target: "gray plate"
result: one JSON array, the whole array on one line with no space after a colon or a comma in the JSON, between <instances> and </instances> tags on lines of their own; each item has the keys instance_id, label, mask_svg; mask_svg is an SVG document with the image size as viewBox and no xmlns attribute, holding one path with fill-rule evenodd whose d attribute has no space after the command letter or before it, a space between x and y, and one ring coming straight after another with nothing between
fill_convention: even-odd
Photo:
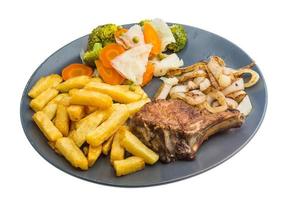
<instances>
[{"instance_id":1,"label":"gray plate","mask_svg":"<svg viewBox=\"0 0 285 200\"><path fill-rule=\"evenodd\" d=\"M192 161L179 161L168 164L157 163L153 166L148 166L142 171L122 177L116 177L107 157L102 156L90 170L86 171L75 170L64 158L56 154L49 146L43 135L32 120L33 111L29 107L29 100L27 93L39 78L54 73L60 73L63 67L71 63L80 62L79 52L85 48L88 36L84 36L70 43L57 51L44 61L33 74L27 84L23 93L20 110L21 120L24 131L30 143L41 156L56 167L67 173L82 179L102 184L115 186L132 187L149 186L163 184L172 182L191 177L206 171L220 164L235 154L250 141L258 129L262 121L265 114L267 103L267 94L265 82L260 70L256 67L253 68L260 74L261 78L258 84L247 90L253 105L253 110L241 128L231 130L215 135L205 142L199 150L196 159ZM197 28L185 25L188 35L189 41L187 46L179 55L184 61L185 65L189 65L195 62L206 59L212 55L217 55L222 57L229 66L236 68L250 63L251 59L245 52L235 45L227 40L217 35ZM159 86L161 80L155 79L144 88L151 97Z\"/></svg>"}]
</instances>

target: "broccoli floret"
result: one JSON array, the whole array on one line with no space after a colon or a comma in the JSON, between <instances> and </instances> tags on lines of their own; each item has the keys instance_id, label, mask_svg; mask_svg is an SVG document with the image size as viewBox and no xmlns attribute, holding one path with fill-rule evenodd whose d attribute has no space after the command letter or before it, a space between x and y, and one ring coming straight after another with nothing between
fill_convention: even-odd
<instances>
[{"instance_id":1,"label":"broccoli floret","mask_svg":"<svg viewBox=\"0 0 285 200\"><path fill-rule=\"evenodd\" d=\"M99 55L102 49L102 44L100 43L95 43L92 50L88 51L85 52L83 56L83 59L84 63L90 66L95 66L95 60L99 58Z\"/></svg>"},{"instance_id":2,"label":"broccoli floret","mask_svg":"<svg viewBox=\"0 0 285 200\"><path fill-rule=\"evenodd\" d=\"M143 20L142 19L139 23L140 26L142 26L147 22L151 22L151 20L147 19Z\"/></svg>"},{"instance_id":3,"label":"broccoli floret","mask_svg":"<svg viewBox=\"0 0 285 200\"><path fill-rule=\"evenodd\" d=\"M167 49L173 51L173 52L177 52L183 49L185 46L187 42L187 34L183 26L178 24L173 24L175 25L170 26L171 31L176 41L175 43L172 43L167 46Z\"/></svg>"},{"instance_id":4,"label":"broccoli floret","mask_svg":"<svg viewBox=\"0 0 285 200\"><path fill-rule=\"evenodd\" d=\"M113 24L106 24L97 27L94 29L93 30L89 36L88 42L87 51L89 51L93 49L95 43L101 43L103 47L110 43L114 43L115 41L114 33L116 32L119 27L117 25Z\"/></svg>"}]
</instances>

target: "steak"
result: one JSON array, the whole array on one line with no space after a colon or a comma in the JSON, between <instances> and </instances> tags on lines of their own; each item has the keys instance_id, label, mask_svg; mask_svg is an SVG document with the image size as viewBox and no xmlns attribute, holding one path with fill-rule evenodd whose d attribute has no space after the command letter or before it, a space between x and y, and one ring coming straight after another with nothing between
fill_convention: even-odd
<instances>
[{"instance_id":1,"label":"steak","mask_svg":"<svg viewBox=\"0 0 285 200\"><path fill-rule=\"evenodd\" d=\"M223 112L213 114L204 109L199 109L188 104L181 100L175 99L168 100L158 100L145 104L145 106L130 119L129 124L132 132L146 145L159 154L161 161L166 163L177 160L189 160L195 158L195 155L202 143L210 136L218 132L232 128L240 127L244 121L244 116L237 110L233 109L229 109Z\"/></svg>"}]
</instances>

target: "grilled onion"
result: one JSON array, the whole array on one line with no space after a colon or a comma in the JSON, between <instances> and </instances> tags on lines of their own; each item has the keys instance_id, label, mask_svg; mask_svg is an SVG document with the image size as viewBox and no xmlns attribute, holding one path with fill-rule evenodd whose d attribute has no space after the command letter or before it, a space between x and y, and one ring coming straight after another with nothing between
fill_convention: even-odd
<instances>
[{"instance_id":1,"label":"grilled onion","mask_svg":"<svg viewBox=\"0 0 285 200\"><path fill-rule=\"evenodd\" d=\"M240 78L238 79L229 86L227 87L223 90L222 91L223 94L226 95L227 95L234 92L239 91L244 89L244 82L242 78Z\"/></svg>"},{"instance_id":2,"label":"grilled onion","mask_svg":"<svg viewBox=\"0 0 285 200\"><path fill-rule=\"evenodd\" d=\"M189 89L189 90L193 90L198 88L199 86L194 82L190 80L190 82L189 80L187 84Z\"/></svg>"},{"instance_id":3,"label":"grilled onion","mask_svg":"<svg viewBox=\"0 0 285 200\"><path fill-rule=\"evenodd\" d=\"M204 94L199 90L194 90L184 93L173 93L171 96L171 98L176 98L181 99L187 102L188 104L193 105L198 105L206 101L206 95Z\"/></svg>"},{"instance_id":4,"label":"grilled onion","mask_svg":"<svg viewBox=\"0 0 285 200\"><path fill-rule=\"evenodd\" d=\"M227 95L226 96L233 99L237 102L240 103L246 95L247 95L245 91L241 90L240 91L234 92Z\"/></svg>"},{"instance_id":5,"label":"grilled onion","mask_svg":"<svg viewBox=\"0 0 285 200\"><path fill-rule=\"evenodd\" d=\"M200 89L202 92L209 88L211 85L210 81L208 80L210 79L205 78L199 85Z\"/></svg>"},{"instance_id":6,"label":"grilled onion","mask_svg":"<svg viewBox=\"0 0 285 200\"><path fill-rule=\"evenodd\" d=\"M247 68L243 68L245 69L240 69L236 72L233 74L237 77L241 77L244 74L250 74L251 76L250 80L248 82L244 83L245 88L251 87L251 86L255 85L258 81L260 77L259 78L259 74L251 69Z\"/></svg>"},{"instance_id":7,"label":"grilled onion","mask_svg":"<svg viewBox=\"0 0 285 200\"><path fill-rule=\"evenodd\" d=\"M220 105L216 107L212 107L208 102L209 101L205 101L204 103L204 106L208 111L212 113L216 113L221 112L227 110L228 106L227 105L226 99L223 93L219 91L214 91L216 92L211 92L207 95L210 96L212 98L217 100Z\"/></svg>"},{"instance_id":8,"label":"grilled onion","mask_svg":"<svg viewBox=\"0 0 285 200\"><path fill-rule=\"evenodd\" d=\"M196 71L188 72L178 77L177 77L179 81L179 82L183 82L193 78L200 77L206 77L207 75L205 71L203 70L198 70Z\"/></svg>"}]
</instances>

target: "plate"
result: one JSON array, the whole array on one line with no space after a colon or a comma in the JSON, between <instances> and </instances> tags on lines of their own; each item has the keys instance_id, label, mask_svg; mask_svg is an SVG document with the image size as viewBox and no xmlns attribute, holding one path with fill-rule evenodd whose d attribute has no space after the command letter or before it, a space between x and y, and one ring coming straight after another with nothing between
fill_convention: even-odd
<instances>
[{"instance_id":1,"label":"plate","mask_svg":"<svg viewBox=\"0 0 285 200\"><path fill-rule=\"evenodd\" d=\"M85 48L88 39L88 35L75 40L58 50L44 61L31 76L24 90L21 102L20 113L23 129L30 143L38 153L50 163L59 169L69 174L82 179L97 183L108 185L126 187L135 187L150 186L168 183L188 178L206 171L226 161L244 147L256 133L261 124L265 114L267 103L267 93L265 81L259 68L255 65L254 70L258 72L261 78L257 84L247 90L253 106L252 111L241 128L233 129L214 135L202 145L198 152L195 160L189 161L178 161L168 164L163 164L159 162L153 166L148 166L142 171L122 177L116 177L113 169L110 164L108 157L102 156L100 158L92 168L87 171L81 171L74 168L62 157L56 154L49 146L45 138L32 120L33 111L29 107L29 99L27 93L39 78L54 73L60 73L62 68L72 63L80 62L79 52ZM185 65L189 65L201 60L207 59L212 55L217 55L223 58L228 66L235 68L249 64L252 60L244 51L229 41L215 34L190 26L184 25L188 34L189 41L186 47L179 53L179 57L183 59ZM144 88L148 95L153 96L162 81L155 79ZM129 28L132 24L124 25Z\"/></svg>"}]
</instances>

